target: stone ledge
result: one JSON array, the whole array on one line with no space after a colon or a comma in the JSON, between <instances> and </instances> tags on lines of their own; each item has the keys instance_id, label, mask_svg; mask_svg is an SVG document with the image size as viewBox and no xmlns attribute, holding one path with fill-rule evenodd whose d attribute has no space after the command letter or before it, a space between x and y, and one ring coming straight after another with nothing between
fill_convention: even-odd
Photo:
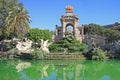
<instances>
[{"instance_id":1,"label":"stone ledge","mask_svg":"<svg viewBox=\"0 0 120 80\"><path fill-rule=\"evenodd\" d=\"M86 58L82 55L78 54L48 54L44 56L44 59L49 60L60 60L71 59L75 60L73 59L78 59L82 60Z\"/></svg>"}]
</instances>

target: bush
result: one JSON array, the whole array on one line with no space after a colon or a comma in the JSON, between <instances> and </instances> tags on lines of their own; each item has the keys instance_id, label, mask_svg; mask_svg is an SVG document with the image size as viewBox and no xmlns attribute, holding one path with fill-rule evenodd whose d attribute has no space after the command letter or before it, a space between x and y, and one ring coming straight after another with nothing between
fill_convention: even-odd
<instances>
[{"instance_id":1,"label":"bush","mask_svg":"<svg viewBox=\"0 0 120 80\"><path fill-rule=\"evenodd\" d=\"M106 59L106 57L105 52L101 49L97 48L98 49L94 49L92 52L92 59L95 60L101 60Z\"/></svg>"},{"instance_id":2,"label":"bush","mask_svg":"<svg viewBox=\"0 0 120 80\"><path fill-rule=\"evenodd\" d=\"M32 52L32 55L37 59L44 59L45 52L44 52L41 50L36 50Z\"/></svg>"},{"instance_id":3,"label":"bush","mask_svg":"<svg viewBox=\"0 0 120 80\"><path fill-rule=\"evenodd\" d=\"M83 53L87 52L87 45L79 42L80 41L78 41L74 39L70 41L71 40L65 39L63 39L58 42L50 45L49 48L50 52L65 52L67 50L68 53L72 53L77 52Z\"/></svg>"},{"instance_id":4,"label":"bush","mask_svg":"<svg viewBox=\"0 0 120 80\"><path fill-rule=\"evenodd\" d=\"M21 53L16 49L14 48L6 52L9 54L13 54L13 55Z\"/></svg>"}]
</instances>

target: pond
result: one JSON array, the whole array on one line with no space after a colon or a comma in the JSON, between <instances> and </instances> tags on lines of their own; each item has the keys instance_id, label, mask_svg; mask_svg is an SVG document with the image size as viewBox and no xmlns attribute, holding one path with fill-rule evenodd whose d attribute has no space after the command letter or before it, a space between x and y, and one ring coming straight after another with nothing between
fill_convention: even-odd
<instances>
[{"instance_id":1,"label":"pond","mask_svg":"<svg viewBox=\"0 0 120 80\"><path fill-rule=\"evenodd\" d=\"M118 60L99 61L90 61L70 60L40 60L36 61L22 60L2 60L4 61L0 61L0 80L120 80L120 61Z\"/></svg>"}]
</instances>

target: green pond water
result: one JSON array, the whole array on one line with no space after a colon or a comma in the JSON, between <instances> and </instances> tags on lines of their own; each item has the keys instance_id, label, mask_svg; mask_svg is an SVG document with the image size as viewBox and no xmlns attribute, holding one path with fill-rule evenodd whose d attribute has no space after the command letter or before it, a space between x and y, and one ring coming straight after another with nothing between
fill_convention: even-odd
<instances>
[{"instance_id":1,"label":"green pond water","mask_svg":"<svg viewBox=\"0 0 120 80\"><path fill-rule=\"evenodd\" d=\"M69 60L60 60L62 61L54 60L47 60L49 61L41 60L36 61L22 60L2 60L4 61L0 61L0 80L120 80L120 61L118 60L100 61L91 61Z\"/></svg>"}]
</instances>

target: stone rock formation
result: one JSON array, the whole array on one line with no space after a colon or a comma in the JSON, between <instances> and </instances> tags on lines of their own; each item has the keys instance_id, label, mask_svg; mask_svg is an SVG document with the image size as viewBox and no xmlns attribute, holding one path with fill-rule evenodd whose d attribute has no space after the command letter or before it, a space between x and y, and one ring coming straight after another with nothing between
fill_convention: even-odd
<instances>
[{"instance_id":1,"label":"stone rock formation","mask_svg":"<svg viewBox=\"0 0 120 80\"><path fill-rule=\"evenodd\" d=\"M30 52L30 48L31 48L33 42L30 40L26 40L24 41L20 41L22 42L18 41L16 47L20 52L25 52L29 53Z\"/></svg>"}]
</instances>

